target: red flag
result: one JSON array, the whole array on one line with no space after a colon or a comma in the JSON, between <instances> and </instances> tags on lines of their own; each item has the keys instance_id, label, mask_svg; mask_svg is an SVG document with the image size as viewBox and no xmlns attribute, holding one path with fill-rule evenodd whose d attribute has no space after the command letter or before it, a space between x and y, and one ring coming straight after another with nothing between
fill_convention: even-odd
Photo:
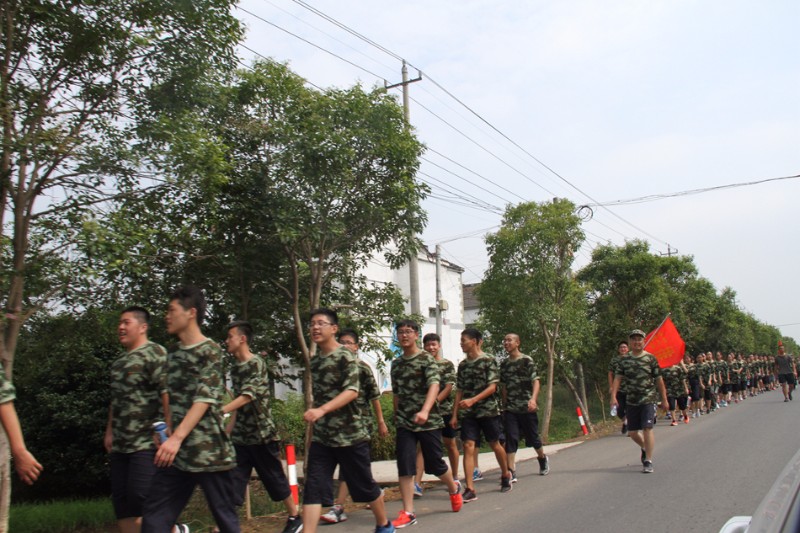
<instances>
[{"instance_id":1,"label":"red flag","mask_svg":"<svg viewBox=\"0 0 800 533\"><path fill-rule=\"evenodd\" d=\"M668 316L659 328L649 333L645 338L645 349L656 357L661 368L666 368L674 365L681 361L685 352L685 343L681 337L670 317Z\"/></svg>"}]
</instances>

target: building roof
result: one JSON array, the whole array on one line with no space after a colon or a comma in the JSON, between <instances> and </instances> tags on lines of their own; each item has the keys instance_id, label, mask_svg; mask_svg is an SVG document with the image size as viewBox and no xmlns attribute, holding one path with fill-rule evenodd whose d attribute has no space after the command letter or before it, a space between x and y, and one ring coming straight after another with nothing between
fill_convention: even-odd
<instances>
[{"instance_id":1,"label":"building roof","mask_svg":"<svg viewBox=\"0 0 800 533\"><path fill-rule=\"evenodd\" d=\"M463 294L464 310L479 309L480 305L476 295L475 294L475 289L481 284L477 283L471 284L463 284Z\"/></svg>"}]
</instances>

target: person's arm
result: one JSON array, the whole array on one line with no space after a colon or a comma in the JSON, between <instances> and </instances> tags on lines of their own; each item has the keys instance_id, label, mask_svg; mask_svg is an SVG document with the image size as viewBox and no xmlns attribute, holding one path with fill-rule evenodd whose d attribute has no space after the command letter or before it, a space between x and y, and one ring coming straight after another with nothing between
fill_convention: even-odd
<instances>
[{"instance_id":1,"label":"person's arm","mask_svg":"<svg viewBox=\"0 0 800 533\"><path fill-rule=\"evenodd\" d=\"M432 383L428 388L426 395L425 401L420 411L415 414L414 423L421 426L427 422L430 411L436 401L438 395L439 387L438 383Z\"/></svg>"},{"instance_id":2,"label":"person's arm","mask_svg":"<svg viewBox=\"0 0 800 533\"><path fill-rule=\"evenodd\" d=\"M162 407L164 415L164 421L167 425L168 431L171 431L172 423L171 415L171 411L169 405L169 397L168 393L164 392L161 395Z\"/></svg>"},{"instance_id":3,"label":"person's arm","mask_svg":"<svg viewBox=\"0 0 800 533\"><path fill-rule=\"evenodd\" d=\"M162 467L166 467L171 466L184 440L196 426L205 414L210 406L210 404L205 402L195 402L187 412L180 425L176 428L165 442L160 445L156 453L154 461L157 466Z\"/></svg>"},{"instance_id":4,"label":"person's arm","mask_svg":"<svg viewBox=\"0 0 800 533\"><path fill-rule=\"evenodd\" d=\"M450 395L452 391L453 387L453 383L448 383L442 388L441 388L437 397L437 401L441 403L445 401Z\"/></svg>"},{"instance_id":5,"label":"person's arm","mask_svg":"<svg viewBox=\"0 0 800 533\"><path fill-rule=\"evenodd\" d=\"M313 408L309 409L305 412L303 417L306 422L313 423L330 412L336 411L354 400L358 397L358 391L356 390L348 389L343 391L331 400L317 408Z\"/></svg>"},{"instance_id":6,"label":"person's arm","mask_svg":"<svg viewBox=\"0 0 800 533\"><path fill-rule=\"evenodd\" d=\"M497 386L497 382L493 382L488 385L485 389L475 396L467 399L463 399L459 402L459 406L463 408L469 408L481 401L487 398L496 392Z\"/></svg>"},{"instance_id":7,"label":"person's arm","mask_svg":"<svg viewBox=\"0 0 800 533\"><path fill-rule=\"evenodd\" d=\"M378 430L380 436L385 438L388 434L388 427L385 422L379 397L371 401L372 406L375 418L377 422Z\"/></svg>"},{"instance_id":8,"label":"person's arm","mask_svg":"<svg viewBox=\"0 0 800 533\"><path fill-rule=\"evenodd\" d=\"M233 412L246 405L252 402L253 398L248 395L241 395L236 398L224 406L223 405L222 412L223 414L227 414Z\"/></svg>"},{"instance_id":9,"label":"person's arm","mask_svg":"<svg viewBox=\"0 0 800 533\"><path fill-rule=\"evenodd\" d=\"M657 388L661 395L662 399L663 409L668 410L669 408L669 401L668 403L666 388L662 377L657 375L656 382Z\"/></svg>"},{"instance_id":10,"label":"person's arm","mask_svg":"<svg viewBox=\"0 0 800 533\"><path fill-rule=\"evenodd\" d=\"M538 409L538 395L540 391L540 381L538 378L533 380L532 393L531 398L528 403L528 412L536 412Z\"/></svg>"},{"instance_id":11,"label":"person's arm","mask_svg":"<svg viewBox=\"0 0 800 533\"><path fill-rule=\"evenodd\" d=\"M113 440L112 425L112 407L109 405L107 424L104 436L104 447L107 452L110 453L112 449Z\"/></svg>"},{"instance_id":12,"label":"person's arm","mask_svg":"<svg viewBox=\"0 0 800 533\"><path fill-rule=\"evenodd\" d=\"M610 401L610 405L613 406L618 404L617 399L617 393L619 389L621 383L622 377L621 375L615 375L611 388L610 397L611 395Z\"/></svg>"},{"instance_id":13,"label":"person's arm","mask_svg":"<svg viewBox=\"0 0 800 533\"><path fill-rule=\"evenodd\" d=\"M456 395L454 403L453 412L450 422L451 428L456 429L458 422L458 416L459 406L461 401L463 397L463 391L459 389L456 391Z\"/></svg>"},{"instance_id":14,"label":"person's arm","mask_svg":"<svg viewBox=\"0 0 800 533\"><path fill-rule=\"evenodd\" d=\"M12 400L0 405L0 421L6 433L13 458L14 458L14 465L21 480L30 485L37 480L43 469L43 467L26 448L19 420Z\"/></svg>"},{"instance_id":15,"label":"person's arm","mask_svg":"<svg viewBox=\"0 0 800 533\"><path fill-rule=\"evenodd\" d=\"M608 382L609 392L612 388L613 382L614 381L615 375L613 371L609 370L608 375Z\"/></svg>"}]
</instances>

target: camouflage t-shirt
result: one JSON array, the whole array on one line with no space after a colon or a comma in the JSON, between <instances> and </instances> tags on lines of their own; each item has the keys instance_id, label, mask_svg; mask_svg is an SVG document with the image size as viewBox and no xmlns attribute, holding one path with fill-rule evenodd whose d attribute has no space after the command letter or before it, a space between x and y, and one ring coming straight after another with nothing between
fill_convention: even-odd
<instances>
[{"instance_id":1,"label":"camouflage t-shirt","mask_svg":"<svg viewBox=\"0 0 800 533\"><path fill-rule=\"evenodd\" d=\"M697 379L699 379L699 369L697 364L695 363L691 363L686 365L687 369L687 377L692 380Z\"/></svg>"},{"instance_id":2,"label":"camouflage t-shirt","mask_svg":"<svg viewBox=\"0 0 800 533\"><path fill-rule=\"evenodd\" d=\"M13 385L6 377L4 372L0 370L0 404L7 403L16 399L15 393L15 389Z\"/></svg>"},{"instance_id":3,"label":"camouflage t-shirt","mask_svg":"<svg viewBox=\"0 0 800 533\"><path fill-rule=\"evenodd\" d=\"M661 377L661 370L655 357L647 351L638 356L631 354L621 359L618 366L620 373L627 381L627 404L633 406L657 403L657 399L656 378Z\"/></svg>"},{"instance_id":4,"label":"camouflage t-shirt","mask_svg":"<svg viewBox=\"0 0 800 533\"><path fill-rule=\"evenodd\" d=\"M278 440L276 429L269 407L269 386L267 365L263 359L257 355L244 362L237 362L231 369L232 386L234 397L243 396L248 396L252 401L236 410L236 421L231 437L234 444L243 445L250 445L263 444Z\"/></svg>"},{"instance_id":5,"label":"camouflage t-shirt","mask_svg":"<svg viewBox=\"0 0 800 533\"><path fill-rule=\"evenodd\" d=\"M484 354L482 354L473 360L466 358L459 363L457 374L457 387L462 393L462 399L469 399L483 392L490 384L499 382L498 366L495 359ZM474 405L470 408L466 409L459 408L459 417L485 418L499 415L499 407L496 394L492 394Z\"/></svg>"},{"instance_id":6,"label":"camouflage t-shirt","mask_svg":"<svg viewBox=\"0 0 800 533\"><path fill-rule=\"evenodd\" d=\"M711 366L709 362L704 361L703 363L699 365L699 374L701 378L701 383L708 387L709 380L712 375L712 370Z\"/></svg>"},{"instance_id":7,"label":"camouflage t-shirt","mask_svg":"<svg viewBox=\"0 0 800 533\"><path fill-rule=\"evenodd\" d=\"M223 353L219 345L207 339L197 344L189 346L180 345L177 350L169 354L167 382L174 429L178 427L194 403L205 403L210 404L204 415L183 442L174 462L176 468L189 472L208 472L229 470L235 467L235 453L229 435L225 432L221 409L224 391L222 364Z\"/></svg>"},{"instance_id":8,"label":"camouflage t-shirt","mask_svg":"<svg viewBox=\"0 0 800 533\"><path fill-rule=\"evenodd\" d=\"M510 357L500 362L500 380L506 391L506 402L505 407L506 411L514 413L528 413L528 403L532 396L533 382L539 380L533 360L527 355L522 354L517 358Z\"/></svg>"},{"instance_id":9,"label":"camouflage t-shirt","mask_svg":"<svg viewBox=\"0 0 800 533\"><path fill-rule=\"evenodd\" d=\"M122 355L112 362L110 369L110 381L112 432L112 452L127 453L154 449L152 424L164 418L161 394L166 391L167 352L163 347L149 340L146 344Z\"/></svg>"},{"instance_id":10,"label":"camouflage t-shirt","mask_svg":"<svg viewBox=\"0 0 800 533\"><path fill-rule=\"evenodd\" d=\"M620 360L628 356L622 356L618 354L613 356L610 362L609 366L609 370L614 376L616 379L616 376L621 375L619 371L619 364ZM627 391L626 381L623 376L621 380L619 387L618 392L622 393L626 393Z\"/></svg>"},{"instance_id":11,"label":"camouflage t-shirt","mask_svg":"<svg viewBox=\"0 0 800 533\"><path fill-rule=\"evenodd\" d=\"M724 361L716 361L718 376L719 376L722 384L730 384L730 380L729 369L728 363Z\"/></svg>"},{"instance_id":12,"label":"camouflage t-shirt","mask_svg":"<svg viewBox=\"0 0 800 533\"><path fill-rule=\"evenodd\" d=\"M683 396L686 394L685 379L685 372L678 364L671 367L662 369L661 368L662 376L664 380L668 396L673 397Z\"/></svg>"},{"instance_id":13,"label":"camouflage t-shirt","mask_svg":"<svg viewBox=\"0 0 800 533\"><path fill-rule=\"evenodd\" d=\"M438 385L440 380L439 366L434 358L427 351L420 351L411 356L402 355L393 360L391 370L392 391L396 399L397 408L395 412L396 426L412 431L427 431L442 428L444 424L438 403L434 402L425 425L418 425L414 423L414 417L422 408L425 402L426 396L431 385Z\"/></svg>"},{"instance_id":14,"label":"camouflage t-shirt","mask_svg":"<svg viewBox=\"0 0 800 533\"><path fill-rule=\"evenodd\" d=\"M361 415L360 419L367 434L370 435L375 432L375 421L373 416L371 416L372 411L371 402L380 398L381 394L372 370L370 366L365 362L359 359L358 361L359 369L359 386L360 388L358 397L355 401L358 405Z\"/></svg>"},{"instance_id":15,"label":"camouflage t-shirt","mask_svg":"<svg viewBox=\"0 0 800 533\"><path fill-rule=\"evenodd\" d=\"M438 360L440 381L439 380L440 392L449 384L453 386L449 396L444 400L439 402L440 410L443 416L449 416L452 414L454 406L454 390L456 382L456 370L454 364L449 360L443 358Z\"/></svg>"},{"instance_id":16,"label":"camouflage t-shirt","mask_svg":"<svg viewBox=\"0 0 800 533\"><path fill-rule=\"evenodd\" d=\"M311 359L312 389L315 409L332 400L345 390L360 391L359 378L359 366L356 356L344 346L340 346L328 355L318 354ZM326 414L315 422L312 440L321 444L332 447L350 446L368 440L369 436L361 421L361 411L356 401L352 401L339 409Z\"/></svg>"}]
</instances>

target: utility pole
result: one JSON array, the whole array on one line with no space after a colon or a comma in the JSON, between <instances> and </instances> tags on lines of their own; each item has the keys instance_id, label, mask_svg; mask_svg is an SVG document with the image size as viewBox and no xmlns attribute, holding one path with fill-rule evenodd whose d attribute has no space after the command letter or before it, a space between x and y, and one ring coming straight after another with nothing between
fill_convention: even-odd
<instances>
[{"instance_id":1,"label":"utility pole","mask_svg":"<svg viewBox=\"0 0 800 533\"><path fill-rule=\"evenodd\" d=\"M671 257L673 255L677 255L678 251L677 249L671 249L669 243L667 243L668 249L666 253L659 252L659 255Z\"/></svg>"},{"instance_id":2,"label":"utility pole","mask_svg":"<svg viewBox=\"0 0 800 533\"><path fill-rule=\"evenodd\" d=\"M417 252L416 250L409 259L410 300L411 314L421 315L419 291L419 270ZM390 85L384 80L386 90L400 86L402 87L404 116L406 123L406 127L410 129L410 115L408 85L421 80L422 76L420 71L418 71L418 77L411 80L408 79L408 71L406 61L403 59L401 72L402 76L402 82Z\"/></svg>"},{"instance_id":3,"label":"utility pole","mask_svg":"<svg viewBox=\"0 0 800 533\"><path fill-rule=\"evenodd\" d=\"M442 317L442 303L441 280L441 247L438 243L435 248L435 277L436 285L435 283L436 297L436 333L441 339L443 322Z\"/></svg>"}]
</instances>

